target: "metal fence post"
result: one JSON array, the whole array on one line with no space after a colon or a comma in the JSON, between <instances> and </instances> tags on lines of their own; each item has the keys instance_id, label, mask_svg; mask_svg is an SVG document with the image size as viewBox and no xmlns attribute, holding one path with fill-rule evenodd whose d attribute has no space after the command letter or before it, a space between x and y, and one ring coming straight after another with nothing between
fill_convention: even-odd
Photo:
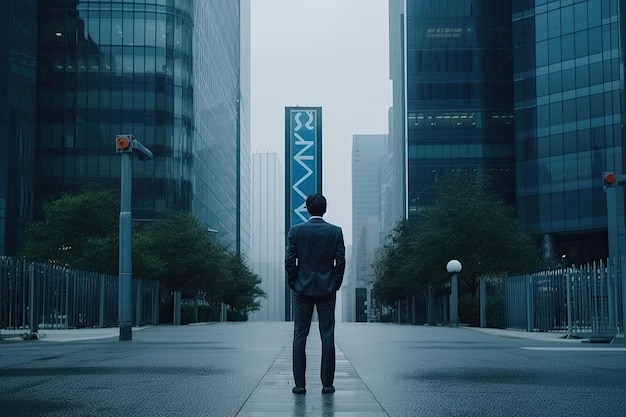
<instances>
[{"instance_id":1,"label":"metal fence post","mask_svg":"<svg viewBox=\"0 0 626 417\"><path fill-rule=\"evenodd\" d=\"M6 260L4 257L0 257L0 333L1 335L2 329L5 325L4 321L5 319L4 315L5 305L4 283L5 279L5 264Z\"/></svg>"},{"instance_id":2,"label":"metal fence post","mask_svg":"<svg viewBox=\"0 0 626 417\"><path fill-rule=\"evenodd\" d=\"M159 281L156 281L153 286L154 290L153 291L153 311L152 324L157 325L159 324L160 320L159 314L160 310L160 285Z\"/></svg>"},{"instance_id":3,"label":"metal fence post","mask_svg":"<svg viewBox=\"0 0 626 417\"><path fill-rule=\"evenodd\" d=\"M526 282L526 297L527 329L528 332L534 332L534 312L533 305L534 301L533 296L533 280L531 275L528 275Z\"/></svg>"},{"instance_id":4,"label":"metal fence post","mask_svg":"<svg viewBox=\"0 0 626 417\"><path fill-rule=\"evenodd\" d=\"M67 323L69 317L70 307L70 277L64 269L60 269L60 274L65 277L65 289L66 287L65 296L65 301L64 314L61 314L60 321L62 323ZM62 328L68 328L64 324Z\"/></svg>"},{"instance_id":5,"label":"metal fence post","mask_svg":"<svg viewBox=\"0 0 626 417\"><path fill-rule=\"evenodd\" d=\"M38 332L37 307L37 302L35 282L34 265L32 262L29 266L29 328L31 332Z\"/></svg>"},{"instance_id":6,"label":"metal fence post","mask_svg":"<svg viewBox=\"0 0 626 417\"><path fill-rule=\"evenodd\" d=\"M486 305L486 282L484 278L480 278L479 283L479 291L480 313L480 328L487 328Z\"/></svg>"},{"instance_id":7,"label":"metal fence post","mask_svg":"<svg viewBox=\"0 0 626 417\"><path fill-rule=\"evenodd\" d=\"M566 301L567 315L567 338L572 338L572 327L573 323L572 316L572 295L569 270L565 272L566 291L567 303Z\"/></svg>"},{"instance_id":8,"label":"metal fence post","mask_svg":"<svg viewBox=\"0 0 626 417\"><path fill-rule=\"evenodd\" d=\"M106 293L105 295L106 288L105 281L106 279L104 274L100 274L100 285L99 308L99 327L104 329L105 325L105 307Z\"/></svg>"},{"instance_id":9,"label":"metal fence post","mask_svg":"<svg viewBox=\"0 0 626 417\"><path fill-rule=\"evenodd\" d=\"M142 284L143 282L140 278L136 283L136 302L135 323L138 327L142 324L143 316L143 286Z\"/></svg>"},{"instance_id":10,"label":"metal fence post","mask_svg":"<svg viewBox=\"0 0 626 417\"><path fill-rule=\"evenodd\" d=\"M431 287L429 286L428 290L427 311L427 322L429 325L433 325L433 307L434 309L433 300L433 292Z\"/></svg>"},{"instance_id":11,"label":"metal fence post","mask_svg":"<svg viewBox=\"0 0 626 417\"><path fill-rule=\"evenodd\" d=\"M174 308L173 309L173 324L176 325L180 325L181 323L181 291L174 291L173 304Z\"/></svg>"},{"instance_id":12,"label":"metal fence post","mask_svg":"<svg viewBox=\"0 0 626 417\"><path fill-rule=\"evenodd\" d=\"M626 322L625 324L626 318L626 269L625 267L626 263L624 258L624 254L621 255L620 269L621 283L620 281L621 287L621 291L622 313L621 320L622 332L621 336L626 338ZM619 334L619 328L618 330L618 336Z\"/></svg>"}]
</instances>

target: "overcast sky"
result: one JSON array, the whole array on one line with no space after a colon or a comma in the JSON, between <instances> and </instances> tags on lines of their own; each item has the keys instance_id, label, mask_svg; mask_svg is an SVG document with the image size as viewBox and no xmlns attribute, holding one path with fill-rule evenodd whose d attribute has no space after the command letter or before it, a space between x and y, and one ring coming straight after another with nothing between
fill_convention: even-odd
<instances>
[{"instance_id":1,"label":"overcast sky","mask_svg":"<svg viewBox=\"0 0 626 417\"><path fill-rule=\"evenodd\" d=\"M388 0L252 0L251 21L251 131L253 152L276 152L284 168L284 108L290 106L322 106L323 140L323 192L329 201L326 220L343 227L346 244L352 243L351 210L351 151L353 134L386 134L388 130L388 110L391 105L391 83L389 79L388 38Z\"/></svg>"}]
</instances>

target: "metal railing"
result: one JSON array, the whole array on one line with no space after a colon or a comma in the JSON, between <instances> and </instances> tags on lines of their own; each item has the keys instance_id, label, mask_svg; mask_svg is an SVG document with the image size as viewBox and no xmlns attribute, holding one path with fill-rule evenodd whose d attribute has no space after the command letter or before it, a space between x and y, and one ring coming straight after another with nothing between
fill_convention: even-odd
<instances>
[{"instance_id":1,"label":"metal railing","mask_svg":"<svg viewBox=\"0 0 626 417\"><path fill-rule=\"evenodd\" d=\"M31 330L56 328L61 329L99 327L113 327L118 325L118 277L98 273L74 270L53 264L35 263L8 257L0 257L0 329L27 329ZM134 320L135 325L158 324L159 316L159 281L133 279L133 291L135 303Z\"/></svg>"},{"instance_id":2,"label":"metal railing","mask_svg":"<svg viewBox=\"0 0 626 417\"><path fill-rule=\"evenodd\" d=\"M559 331L566 332L570 335L602 335L613 336L624 333L623 301L619 267L617 263L609 266L604 261L579 267L506 278L502 280L505 310L505 327L524 329L528 331Z\"/></svg>"}]
</instances>

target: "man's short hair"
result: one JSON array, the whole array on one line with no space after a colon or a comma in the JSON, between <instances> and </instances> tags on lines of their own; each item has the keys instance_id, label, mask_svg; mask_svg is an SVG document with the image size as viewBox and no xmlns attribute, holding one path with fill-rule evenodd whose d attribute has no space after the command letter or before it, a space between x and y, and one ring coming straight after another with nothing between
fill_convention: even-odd
<instances>
[{"instance_id":1,"label":"man's short hair","mask_svg":"<svg viewBox=\"0 0 626 417\"><path fill-rule=\"evenodd\" d=\"M319 193L315 193L307 197L306 204L306 208L310 215L318 216L322 216L326 211L327 206L327 202L325 197Z\"/></svg>"}]
</instances>

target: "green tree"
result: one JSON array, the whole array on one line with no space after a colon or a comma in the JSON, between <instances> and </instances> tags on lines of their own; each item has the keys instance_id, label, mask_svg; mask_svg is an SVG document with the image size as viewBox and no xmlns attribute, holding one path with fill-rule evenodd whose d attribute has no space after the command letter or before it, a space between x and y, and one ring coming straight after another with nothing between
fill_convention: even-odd
<instances>
[{"instance_id":1,"label":"green tree","mask_svg":"<svg viewBox=\"0 0 626 417\"><path fill-rule=\"evenodd\" d=\"M241 256L236 254L231 254L228 260L228 278L223 284L222 300L242 316L247 316L247 313L258 310L260 306L259 298L265 298L266 294L260 287L262 280L258 275L251 271Z\"/></svg>"},{"instance_id":2,"label":"green tree","mask_svg":"<svg viewBox=\"0 0 626 417\"><path fill-rule=\"evenodd\" d=\"M396 301L404 299L408 294L413 283L411 277L413 274L413 259L409 252L411 248L411 234L412 223L407 221L403 221L398 223L393 233L390 237L390 242L383 246L377 253L372 267L374 272L373 288L378 298L384 302L391 304Z\"/></svg>"},{"instance_id":3,"label":"green tree","mask_svg":"<svg viewBox=\"0 0 626 417\"><path fill-rule=\"evenodd\" d=\"M171 291L183 291L189 295L198 290L205 292L211 303L216 304L223 302L230 306L231 311L244 318L248 312L257 310L260 306L257 299L266 295L260 287L261 279L249 269L242 257L223 248L199 221L189 213L175 212L157 222L144 226L135 241L138 250L150 259L147 265L159 273L153 278L158 278L165 288Z\"/></svg>"},{"instance_id":4,"label":"green tree","mask_svg":"<svg viewBox=\"0 0 626 417\"><path fill-rule=\"evenodd\" d=\"M41 219L28 227L26 243L21 255L29 260L43 262L54 262L72 268L106 273L113 275L118 274L119 194L112 191L88 187L78 194L63 194L57 199L47 202L43 207Z\"/></svg>"},{"instance_id":5,"label":"green tree","mask_svg":"<svg viewBox=\"0 0 626 417\"><path fill-rule=\"evenodd\" d=\"M397 227L391 245L386 250L391 253L382 264L374 265L377 271L374 289L378 292L380 288L400 286L408 293L440 288L450 281L445 266L450 259L458 259L464 267L459 277L473 297L481 277L498 276L535 270L541 266L538 248L531 236L522 229L516 221L510 208L490 193L487 179L460 169L441 178L438 187L438 197L434 205L425 209L418 218L403 222Z\"/></svg>"},{"instance_id":6,"label":"green tree","mask_svg":"<svg viewBox=\"0 0 626 417\"><path fill-rule=\"evenodd\" d=\"M214 303L225 302L244 315L259 308L257 298L266 296L259 286L261 279L250 270L242 258L225 250L196 218L186 212L174 212L155 222L132 228L133 275L140 278L159 279L165 289L192 292L198 290L206 292ZM30 225L27 231L27 240L22 255L29 260L43 262L54 262L71 268L117 275L119 271L119 193L87 186L80 194L65 194L45 204L40 220Z\"/></svg>"},{"instance_id":7,"label":"green tree","mask_svg":"<svg viewBox=\"0 0 626 417\"><path fill-rule=\"evenodd\" d=\"M458 259L463 267L460 277L473 296L476 292L480 277L498 276L533 271L541 266L538 247L531 236L518 223L512 210L490 192L488 178L461 170L457 170L443 177L439 185L439 195L436 203L425 211L422 221L418 223L414 249L419 263L419 279L428 285L441 285L448 281L449 277L445 267L449 260Z\"/></svg>"},{"instance_id":8,"label":"green tree","mask_svg":"<svg viewBox=\"0 0 626 417\"><path fill-rule=\"evenodd\" d=\"M65 194L44 204L41 217L27 228L27 239L21 255L28 260L42 262L53 262L75 269L105 273L109 275L117 275L119 271L119 223L120 195L115 191L102 189L97 187L85 187L82 192L75 194ZM158 277L164 268L163 263L150 251L142 251L146 239L134 229L133 234L133 265L134 275L144 278Z\"/></svg>"},{"instance_id":9,"label":"green tree","mask_svg":"<svg viewBox=\"0 0 626 417\"><path fill-rule=\"evenodd\" d=\"M217 283L224 280L227 273L228 258L225 252L195 217L188 213L182 212L175 212L160 220L144 226L135 240L134 244L138 252L150 259L146 264L147 270L143 271L146 275L151 273L151 278L159 279L166 289L171 291L178 290L182 291L202 289L211 292L217 291Z\"/></svg>"}]
</instances>

